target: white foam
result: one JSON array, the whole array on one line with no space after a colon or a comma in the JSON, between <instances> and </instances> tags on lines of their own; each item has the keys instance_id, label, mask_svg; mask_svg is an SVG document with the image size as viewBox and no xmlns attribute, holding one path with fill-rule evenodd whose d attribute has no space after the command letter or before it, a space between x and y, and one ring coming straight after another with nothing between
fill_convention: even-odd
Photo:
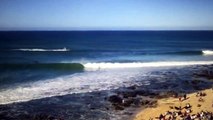
<instances>
[{"instance_id":1,"label":"white foam","mask_svg":"<svg viewBox=\"0 0 213 120\"><path fill-rule=\"evenodd\" d=\"M15 49L13 50L20 51L36 51L34 52L39 51L41 52L42 51L70 51L70 50L66 48L58 49L41 49L37 48L31 49L26 48L23 48L19 49Z\"/></svg>"},{"instance_id":2,"label":"white foam","mask_svg":"<svg viewBox=\"0 0 213 120\"><path fill-rule=\"evenodd\" d=\"M201 52L205 55L213 55L213 51L211 50L204 50Z\"/></svg>"},{"instance_id":3,"label":"white foam","mask_svg":"<svg viewBox=\"0 0 213 120\"><path fill-rule=\"evenodd\" d=\"M213 61L167 61L165 62L148 62L144 63L140 62L126 63L88 63L84 64L85 69L87 70L96 69L94 70L101 69L106 69L123 68L134 68L151 67L164 67L177 66L181 66L198 65L202 65L213 64Z\"/></svg>"},{"instance_id":4,"label":"white foam","mask_svg":"<svg viewBox=\"0 0 213 120\"><path fill-rule=\"evenodd\" d=\"M137 84L137 83L133 81L139 81L143 76L140 71L126 71L118 72L120 71L115 72L109 71L94 71L96 72L91 72L77 73L72 75L45 80L36 81L36 82L22 84L17 86L13 86L12 88L8 88L0 91L0 104L7 104L15 102L20 102L27 101L49 97L63 95L77 93L82 93L94 91L106 90L111 89L115 89L119 87L132 85L130 84L132 83Z\"/></svg>"}]
</instances>

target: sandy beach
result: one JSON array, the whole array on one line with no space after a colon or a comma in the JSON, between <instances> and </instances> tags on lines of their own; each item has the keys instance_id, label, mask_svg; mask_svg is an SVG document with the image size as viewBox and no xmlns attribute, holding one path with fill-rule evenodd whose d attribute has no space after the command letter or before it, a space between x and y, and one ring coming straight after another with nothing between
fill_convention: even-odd
<instances>
[{"instance_id":1,"label":"sandy beach","mask_svg":"<svg viewBox=\"0 0 213 120\"><path fill-rule=\"evenodd\" d=\"M203 93L205 94L202 96L200 96L197 92L195 93L187 94L186 100L184 100L183 96L181 102L178 97L176 98L173 97L160 99L157 102L157 107L150 108L150 107L145 109L141 111L135 116L134 120L152 120L159 119L160 114L162 114L164 117L166 113L171 112L177 111L178 110L174 108L177 107L181 107L181 110L180 110L182 113L187 112L186 109L183 108L188 104L191 106L191 110L189 114L191 115L199 113L201 113L201 111L204 111L213 112L213 89L205 89L207 90L202 90L198 92ZM177 119L182 119L178 117L177 117ZM168 114L166 117L168 118Z\"/></svg>"}]
</instances>

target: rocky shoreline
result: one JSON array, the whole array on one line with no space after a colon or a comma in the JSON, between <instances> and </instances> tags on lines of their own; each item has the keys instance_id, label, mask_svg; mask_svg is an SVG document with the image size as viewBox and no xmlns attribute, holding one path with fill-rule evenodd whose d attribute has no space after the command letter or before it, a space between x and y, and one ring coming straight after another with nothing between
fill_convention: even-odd
<instances>
[{"instance_id":1,"label":"rocky shoreline","mask_svg":"<svg viewBox=\"0 0 213 120\"><path fill-rule=\"evenodd\" d=\"M178 82L181 82L177 84L183 87L182 89L167 89L173 86L177 86L174 84L168 84L168 83L163 86L160 85L159 89L149 89L143 87L145 86L132 86L125 88L121 90L117 90L115 95L108 96L108 100L112 105L115 110L123 110L128 108L129 107L141 107L142 109L156 107L157 105L157 100L159 99L172 97L176 98L181 97L185 94L189 94L189 93L198 91L211 88L213 89L213 66L211 65L209 66L197 66L182 68L184 69L188 69L183 71L188 71L187 75L188 75L192 78L188 79L185 79L188 77L184 77ZM177 77L178 79L179 75L185 75L183 74L173 74L176 72L172 72L173 70L169 72L162 73L166 76L170 76L171 74ZM134 116L137 112L133 114ZM191 88L189 89L186 88Z\"/></svg>"},{"instance_id":2,"label":"rocky shoreline","mask_svg":"<svg viewBox=\"0 0 213 120\"><path fill-rule=\"evenodd\" d=\"M203 66L194 66L182 67L167 69L161 71L157 71L151 72L152 76L147 76L145 80L141 80L141 82L147 81L151 84L142 84L140 85L132 83L133 85L112 90L98 91L86 93L66 95L62 96L58 96L36 100L33 100L28 102L8 104L6 105L0 105L0 118L3 120L30 120L76 120L74 119L83 120L109 120L130 119L134 116L139 109L150 107L155 107L157 104L157 100L161 98L174 97L182 96L182 95L206 89L212 87L213 83L213 65L207 65Z\"/></svg>"}]
</instances>

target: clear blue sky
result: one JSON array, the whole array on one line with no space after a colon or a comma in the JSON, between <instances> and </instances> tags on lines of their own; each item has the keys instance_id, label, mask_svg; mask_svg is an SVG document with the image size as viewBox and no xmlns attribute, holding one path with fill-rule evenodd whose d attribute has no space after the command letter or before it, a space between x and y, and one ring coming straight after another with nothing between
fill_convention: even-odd
<instances>
[{"instance_id":1,"label":"clear blue sky","mask_svg":"<svg viewBox=\"0 0 213 120\"><path fill-rule=\"evenodd\" d=\"M201 30L205 29L209 30L209 29L213 30L213 0L0 0L0 30L105 30L115 30L119 29L124 30L135 29L147 30L184 29L182 30L190 29L195 30L193 29Z\"/></svg>"}]
</instances>

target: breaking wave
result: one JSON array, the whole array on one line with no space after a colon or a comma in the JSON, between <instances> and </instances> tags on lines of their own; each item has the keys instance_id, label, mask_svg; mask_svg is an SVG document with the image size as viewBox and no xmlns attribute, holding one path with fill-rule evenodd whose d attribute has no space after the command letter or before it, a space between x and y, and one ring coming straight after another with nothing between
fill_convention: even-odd
<instances>
[{"instance_id":1,"label":"breaking wave","mask_svg":"<svg viewBox=\"0 0 213 120\"><path fill-rule=\"evenodd\" d=\"M213 51L211 50L204 50L201 52L205 55L213 55Z\"/></svg>"},{"instance_id":2,"label":"breaking wave","mask_svg":"<svg viewBox=\"0 0 213 120\"><path fill-rule=\"evenodd\" d=\"M65 48L59 49L45 49L35 48L31 49L27 48L15 49L12 50L15 51L29 51L36 52L49 51L60 51L58 52L62 51L60 52L66 51L70 51L70 49L68 49L64 47Z\"/></svg>"},{"instance_id":3,"label":"breaking wave","mask_svg":"<svg viewBox=\"0 0 213 120\"><path fill-rule=\"evenodd\" d=\"M213 64L213 61L177 61L179 62L175 61L167 61L163 62L144 62L146 63L141 62L125 63L88 63L84 64L85 69L105 69L122 68L133 68L150 67L162 67L177 66L181 66L198 65L204 65Z\"/></svg>"},{"instance_id":4,"label":"breaking wave","mask_svg":"<svg viewBox=\"0 0 213 120\"><path fill-rule=\"evenodd\" d=\"M31 82L24 83L16 85L11 87L5 88L0 90L0 104L8 104L16 102L21 102L44 98L49 97L64 95L76 93L83 93L95 91L108 90L126 86L130 86L131 84L135 84L139 81L139 83L145 85L149 85L151 81L141 81L144 76L151 76L147 73L147 69L152 67L162 67L177 66L198 65L202 65L213 64L213 61L189 61L175 62L169 61L171 62L152 62L144 63L140 62L130 63L91 63L81 64L77 63L74 65L84 67L84 69L109 69L109 70L87 71L70 75L58 77L51 79L42 80ZM111 70L111 69L115 68L140 68L140 70L118 69ZM40 67L43 68L55 66L54 64L49 66L50 65L41 64ZM72 63L66 64L64 66L71 64L71 68L73 67ZM30 67L36 67L36 63ZM63 65L60 62L59 66ZM143 69L144 66L146 69Z\"/></svg>"},{"instance_id":5,"label":"breaking wave","mask_svg":"<svg viewBox=\"0 0 213 120\"><path fill-rule=\"evenodd\" d=\"M24 69L29 69L34 70L38 69L38 70L42 69L53 70L93 70L110 69L129 68L135 68L154 67L166 67L181 66L200 65L206 65L213 64L213 61L163 61L160 62L136 62L122 63L116 62L118 63L109 62L91 63L84 63L86 64L78 63L43 63L25 64L0 64L1 69L7 70L7 69L11 70Z\"/></svg>"}]
</instances>

